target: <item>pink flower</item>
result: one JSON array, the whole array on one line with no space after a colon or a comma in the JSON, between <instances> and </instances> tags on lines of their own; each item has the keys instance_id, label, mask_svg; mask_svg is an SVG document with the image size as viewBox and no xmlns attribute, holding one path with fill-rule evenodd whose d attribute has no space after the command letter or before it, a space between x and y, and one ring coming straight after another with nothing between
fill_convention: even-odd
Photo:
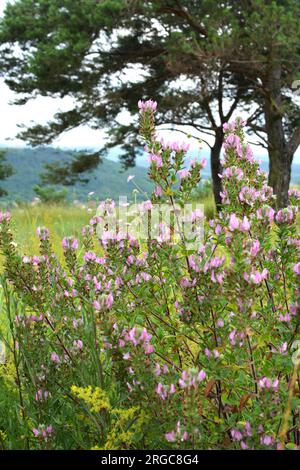
<instances>
[{"instance_id":1,"label":"pink flower","mask_svg":"<svg viewBox=\"0 0 300 470\"><path fill-rule=\"evenodd\" d=\"M154 348L151 344L147 344L145 348L145 353L146 355L150 354L154 352Z\"/></svg>"},{"instance_id":2,"label":"pink flower","mask_svg":"<svg viewBox=\"0 0 300 470\"><path fill-rule=\"evenodd\" d=\"M71 247L73 250L77 250L78 248L78 243L77 239L73 239L71 246Z\"/></svg>"},{"instance_id":3,"label":"pink flower","mask_svg":"<svg viewBox=\"0 0 300 470\"><path fill-rule=\"evenodd\" d=\"M233 441L241 441L243 437L241 432L237 429L232 429L231 432L230 431Z\"/></svg>"},{"instance_id":4,"label":"pink flower","mask_svg":"<svg viewBox=\"0 0 300 470\"><path fill-rule=\"evenodd\" d=\"M194 222L199 219L203 218L204 216L203 211L200 209L196 209L196 210L192 212L191 217L191 221Z\"/></svg>"},{"instance_id":5,"label":"pink flower","mask_svg":"<svg viewBox=\"0 0 300 470\"><path fill-rule=\"evenodd\" d=\"M145 201L139 205L139 209L143 211L150 210L153 208L153 204L152 204L151 200L146 200L148 201Z\"/></svg>"},{"instance_id":6,"label":"pink flower","mask_svg":"<svg viewBox=\"0 0 300 470\"><path fill-rule=\"evenodd\" d=\"M250 276L246 273L244 273L244 276L245 280L252 282L252 283L257 285L259 284L268 277L269 272L268 271L265 267L261 273L257 270L253 272L252 272Z\"/></svg>"},{"instance_id":7,"label":"pink flower","mask_svg":"<svg viewBox=\"0 0 300 470\"><path fill-rule=\"evenodd\" d=\"M271 381L266 377L262 377L264 378L260 379L258 383L259 383L259 387L262 389L266 388L269 389L271 388Z\"/></svg>"},{"instance_id":8,"label":"pink flower","mask_svg":"<svg viewBox=\"0 0 300 470\"><path fill-rule=\"evenodd\" d=\"M252 434L251 430L251 426L248 420L245 424L244 429L244 435L248 437L250 437Z\"/></svg>"},{"instance_id":9,"label":"pink flower","mask_svg":"<svg viewBox=\"0 0 300 470\"><path fill-rule=\"evenodd\" d=\"M287 351L287 342L285 342L279 347L279 351L282 355L283 354Z\"/></svg>"},{"instance_id":10,"label":"pink flower","mask_svg":"<svg viewBox=\"0 0 300 470\"><path fill-rule=\"evenodd\" d=\"M38 227L37 230L37 234L40 239L41 240L46 241L44 240L48 239L49 235L49 231L48 229L43 227L44 228Z\"/></svg>"},{"instance_id":11,"label":"pink flower","mask_svg":"<svg viewBox=\"0 0 300 470\"><path fill-rule=\"evenodd\" d=\"M46 390L43 392L43 390L39 389L41 390L38 390L35 396L35 400L38 401L40 401L47 400L51 394Z\"/></svg>"},{"instance_id":12,"label":"pink flower","mask_svg":"<svg viewBox=\"0 0 300 470\"><path fill-rule=\"evenodd\" d=\"M37 428L33 428L32 431L35 437L38 437L40 433L40 432Z\"/></svg>"},{"instance_id":13,"label":"pink flower","mask_svg":"<svg viewBox=\"0 0 300 470\"><path fill-rule=\"evenodd\" d=\"M239 221L235 214L233 214L230 216L229 225L229 230L233 232L234 231L238 229L239 227Z\"/></svg>"},{"instance_id":14,"label":"pink flower","mask_svg":"<svg viewBox=\"0 0 300 470\"><path fill-rule=\"evenodd\" d=\"M262 279L261 275L259 271L256 271L253 275L252 280L254 284L258 284L260 283Z\"/></svg>"},{"instance_id":15,"label":"pink flower","mask_svg":"<svg viewBox=\"0 0 300 470\"><path fill-rule=\"evenodd\" d=\"M176 435L174 431L172 431L165 434L166 441L167 440L169 442L175 442L176 438Z\"/></svg>"},{"instance_id":16,"label":"pink flower","mask_svg":"<svg viewBox=\"0 0 300 470\"><path fill-rule=\"evenodd\" d=\"M251 256L255 257L257 254L260 248L260 244L259 240L255 240L252 245L250 249L250 252Z\"/></svg>"},{"instance_id":17,"label":"pink flower","mask_svg":"<svg viewBox=\"0 0 300 470\"><path fill-rule=\"evenodd\" d=\"M76 349L81 350L83 348L83 344L82 340L74 340L73 344Z\"/></svg>"},{"instance_id":18,"label":"pink flower","mask_svg":"<svg viewBox=\"0 0 300 470\"><path fill-rule=\"evenodd\" d=\"M240 230L245 232L248 231L249 231L250 227L250 223L247 217L245 216L244 216L242 221L240 225Z\"/></svg>"},{"instance_id":19,"label":"pink flower","mask_svg":"<svg viewBox=\"0 0 300 470\"><path fill-rule=\"evenodd\" d=\"M1 212L0 210L0 223L4 221L9 222L11 217L10 213L8 212Z\"/></svg>"},{"instance_id":20,"label":"pink flower","mask_svg":"<svg viewBox=\"0 0 300 470\"><path fill-rule=\"evenodd\" d=\"M158 383L158 384L155 391L159 395L162 400L165 400L167 396L167 393L163 385L161 384L163 383Z\"/></svg>"},{"instance_id":21,"label":"pink flower","mask_svg":"<svg viewBox=\"0 0 300 470\"><path fill-rule=\"evenodd\" d=\"M179 179L182 180L189 177L190 175L190 171L186 169L181 169L183 170L179 170L178 173Z\"/></svg>"},{"instance_id":22,"label":"pink flower","mask_svg":"<svg viewBox=\"0 0 300 470\"><path fill-rule=\"evenodd\" d=\"M51 360L55 363L59 363L60 361L60 359L58 355L56 354L58 353L52 352L51 355Z\"/></svg>"},{"instance_id":23,"label":"pink flower","mask_svg":"<svg viewBox=\"0 0 300 470\"><path fill-rule=\"evenodd\" d=\"M53 433L53 429L52 425L50 425L46 427L46 431L48 434L52 434Z\"/></svg>"},{"instance_id":24,"label":"pink flower","mask_svg":"<svg viewBox=\"0 0 300 470\"><path fill-rule=\"evenodd\" d=\"M201 370L198 375L198 379L199 381L203 381L206 377L206 373L202 370Z\"/></svg>"},{"instance_id":25,"label":"pink flower","mask_svg":"<svg viewBox=\"0 0 300 470\"><path fill-rule=\"evenodd\" d=\"M143 280L147 282L151 279L151 275L147 273L143 272L141 272L141 276Z\"/></svg>"},{"instance_id":26,"label":"pink flower","mask_svg":"<svg viewBox=\"0 0 300 470\"><path fill-rule=\"evenodd\" d=\"M149 154L148 159L149 163L152 164L158 168L161 168L163 166L163 162L161 156L160 156L156 154Z\"/></svg>"},{"instance_id":27,"label":"pink flower","mask_svg":"<svg viewBox=\"0 0 300 470\"><path fill-rule=\"evenodd\" d=\"M63 238L62 243L62 248L67 249L68 247L68 243L67 238Z\"/></svg>"},{"instance_id":28,"label":"pink flower","mask_svg":"<svg viewBox=\"0 0 300 470\"><path fill-rule=\"evenodd\" d=\"M288 323L289 321L290 323L291 318L289 314L287 313L284 315L280 314L279 317L280 321Z\"/></svg>"},{"instance_id":29,"label":"pink flower","mask_svg":"<svg viewBox=\"0 0 300 470\"><path fill-rule=\"evenodd\" d=\"M76 239L72 237L64 237L62 241L62 246L64 250L69 249L76 250L78 247L78 243L77 239Z\"/></svg>"},{"instance_id":30,"label":"pink flower","mask_svg":"<svg viewBox=\"0 0 300 470\"><path fill-rule=\"evenodd\" d=\"M300 262L296 264L293 266L293 272L299 275L300 273Z\"/></svg>"},{"instance_id":31,"label":"pink flower","mask_svg":"<svg viewBox=\"0 0 300 470\"><path fill-rule=\"evenodd\" d=\"M136 337L136 329L134 326L132 329L131 328L125 338L126 340L131 342L132 343L136 346L138 343Z\"/></svg>"},{"instance_id":32,"label":"pink flower","mask_svg":"<svg viewBox=\"0 0 300 470\"><path fill-rule=\"evenodd\" d=\"M151 340L152 336L152 335L148 333L146 328L145 327L142 331L141 335L140 336L140 340L142 341L149 342Z\"/></svg>"},{"instance_id":33,"label":"pink flower","mask_svg":"<svg viewBox=\"0 0 300 470\"><path fill-rule=\"evenodd\" d=\"M265 215L268 219L270 223L273 222L275 213L275 210L271 207L269 207L265 209Z\"/></svg>"},{"instance_id":34,"label":"pink flower","mask_svg":"<svg viewBox=\"0 0 300 470\"><path fill-rule=\"evenodd\" d=\"M274 391L278 391L279 386L279 382L278 378L274 380L272 384L272 387Z\"/></svg>"},{"instance_id":35,"label":"pink flower","mask_svg":"<svg viewBox=\"0 0 300 470\"><path fill-rule=\"evenodd\" d=\"M114 294L110 293L109 294L106 298L105 302L108 309L111 309L114 301L113 295Z\"/></svg>"},{"instance_id":36,"label":"pink flower","mask_svg":"<svg viewBox=\"0 0 300 470\"><path fill-rule=\"evenodd\" d=\"M265 436L262 436L260 440L262 445L270 446L274 444L274 438L272 436L268 435L263 435Z\"/></svg>"},{"instance_id":37,"label":"pink flower","mask_svg":"<svg viewBox=\"0 0 300 470\"><path fill-rule=\"evenodd\" d=\"M277 212L276 217L276 222L280 223L284 223L288 224L292 223L297 213L298 208L296 207L290 206L283 209L281 209Z\"/></svg>"},{"instance_id":38,"label":"pink flower","mask_svg":"<svg viewBox=\"0 0 300 470\"><path fill-rule=\"evenodd\" d=\"M140 100L138 102L138 107L141 113L143 113L147 111L148 110L155 112L157 108L157 102L150 99L146 101Z\"/></svg>"},{"instance_id":39,"label":"pink flower","mask_svg":"<svg viewBox=\"0 0 300 470\"><path fill-rule=\"evenodd\" d=\"M92 252L86 252L84 256L84 261L94 261L96 258L96 254Z\"/></svg>"},{"instance_id":40,"label":"pink flower","mask_svg":"<svg viewBox=\"0 0 300 470\"><path fill-rule=\"evenodd\" d=\"M96 299L94 302L93 300L93 305L96 310L99 311L101 308L100 304Z\"/></svg>"},{"instance_id":41,"label":"pink flower","mask_svg":"<svg viewBox=\"0 0 300 470\"><path fill-rule=\"evenodd\" d=\"M235 345L235 342L236 330L233 330L229 335L229 340L232 345Z\"/></svg>"},{"instance_id":42,"label":"pink flower","mask_svg":"<svg viewBox=\"0 0 300 470\"><path fill-rule=\"evenodd\" d=\"M207 348L205 348L204 352L205 356L209 358L210 356L211 358L211 353L209 349Z\"/></svg>"},{"instance_id":43,"label":"pink flower","mask_svg":"<svg viewBox=\"0 0 300 470\"><path fill-rule=\"evenodd\" d=\"M220 224L217 224L215 228L215 234L218 235L222 232L222 228Z\"/></svg>"},{"instance_id":44,"label":"pink flower","mask_svg":"<svg viewBox=\"0 0 300 470\"><path fill-rule=\"evenodd\" d=\"M154 191L155 196L157 197L161 197L163 193L163 191L161 187L160 186L156 186L155 190Z\"/></svg>"},{"instance_id":45,"label":"pink flower","mask_svg":"<svg viewBox=\"0 0 300 470\"><path fill-rule=\"evenodd\" d=\"M184 152L186 153L189 149L189 144L184 142L180 142L174 141L167 144L168 145L163 145L163 148L166 149L168 148L170 151L175 152Z\"/></svg>"}]
</instances>

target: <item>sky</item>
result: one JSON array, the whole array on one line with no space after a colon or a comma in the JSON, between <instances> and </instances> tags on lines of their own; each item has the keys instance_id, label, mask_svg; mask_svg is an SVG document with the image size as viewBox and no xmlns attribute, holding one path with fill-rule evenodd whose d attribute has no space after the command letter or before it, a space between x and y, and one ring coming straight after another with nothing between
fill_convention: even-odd
<instances>
[{"instance_id":1,"label":"sky","mask_svg":"<svg viewBox=\"0 0 300 470\"><path fill-rule=\"evenodd\" d=\"M18 96L5 85L4 80L0 77L0 146L23 146L27 144L15 137L18 132L18 125L23 125L28 126L36 122L43 124L50 120L57 111L65 111L72 108L73 102L71 98L60 99L47 97L38 97L24 105L20 106L12 105L11 102ZM53 146L61 148L67 148L78 149L83 148L87 149L92 148L100 148L103 144L105 137L105 132L102 130L95 130L91 129L87 126L82 126L63 134L53 142ZM255 146L254 151L256 155L260 157L267 153L263 148ZM0 0L0 18L2 15L6 3L14 0ZM170 131L161 131L160 134L169 141L170 139ZM295 156L294 161L300 164L300 147ZM182 134L175 133L181 141L183 138Z\"/></svg>"},{"instance_id":2,"label":"sky","mask_svg":"<svg viewBox=\"0 0 300 470\"><path fill-rule=\"evenodd\" d=\"M27 103L26 105L18 106L9 104L18 96L5 85L4 80L0 78L0 145L11 146L24 146L24 141L14 138L19 130L17 126L19 124L29 125L33 122L45 123L51 119L56 112L60 111L65 111L72 108L72 99L68 98L60 99L54 99L46 97L39 97ZM54 147L69 148L99 148L103 145L104 132L90 129L87 125L65 133L53 142ZM7 0L0 0L0 16L2 16Z\"/></svg>"}]
</instances>

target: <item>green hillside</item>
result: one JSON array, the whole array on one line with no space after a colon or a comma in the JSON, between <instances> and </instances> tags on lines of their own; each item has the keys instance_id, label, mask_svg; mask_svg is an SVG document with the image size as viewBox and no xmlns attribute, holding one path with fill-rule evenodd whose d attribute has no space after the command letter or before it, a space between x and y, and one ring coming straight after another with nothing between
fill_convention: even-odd
<instances>
[{"instance_id":1,"label":"green hillside","mask_svg":"<svg viewBox=\"0 0 300 470\"><path fill-rule=\"evenodd\" d=\"M39 175L44 171L43 164L58 161L62 162L71 158L71 153L57 149L51 148L7 148L6 153L7 161L13 165L15 173L6 180L0 182L0 186L8 192L8 195L1 199L3 201L30 201L36 196L33 190L34 185L39 184ZM95 197L102 199L107 198L118 199L119 195L126 196L131 199L134 186L133 182L127 183L127 177L130 175L135 175L134 182L145 192L150 193L152 186L147 176L147 169L137 166L126 171L123 170L120 163L103 158L103 163L99 165L97 169L86 175L89 180L87 184L79 183L68 188L68 195L69 199L86 200L89 192L95 192Z\"/></svg>"},{"instance_id":2,"label":"green hillside","mask_svg":"<svg viewBox=\"0 0 300 470\"><path fill-rule=\"evenodd\" d=\"M128 200L133 198L132 192L136 184L145 193L150 194L152 185L147 176L147 159L139 157L138 165L126 171L123 170L118 158L120 149L116 148L112 149L108 159L103 159L103 163L99 165L97 169L84 175L89 179L88 183L78 183L74 186L68 187L68 200L75 200L86 201L89 192L95 192L95 198L100 199L111 198L117 200L119 196L127 196ZM6 148L1 147L1 149L6 150L6 155L7 161L13 165L15 173L5 181L0 181L0 186L8 192L8 195L1 198L0 202L5 204L14 201L32 201L36 195L32 187L40 183L39 175L43 172L45 163L52 163L56 161L63 162L69 160L73 154L69 151L65 151L51 147L29 148ZM299 184L300 180L300 167L299 163L294 163L292 170L292 184ZM202 152L202 156L207 157L207 164L202 173L203 179L210 178L210 165L208 153ZM268 163L265 159L261 164L262 169L268 172ZM135 175L133 182L127 183L127 179L129 175Z\"/></svg>"}]
</instances>

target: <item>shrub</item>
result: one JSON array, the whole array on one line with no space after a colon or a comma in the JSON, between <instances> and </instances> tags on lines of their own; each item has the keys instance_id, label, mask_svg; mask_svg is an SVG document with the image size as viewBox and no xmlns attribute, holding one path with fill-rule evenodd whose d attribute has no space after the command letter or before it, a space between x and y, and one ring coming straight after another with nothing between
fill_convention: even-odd
<instances>
[{"instance_id":1,"label":"shrub","mask_svg":"<svg viewBox=\"0 0 300 470\"><path fill-rule=\"evenodd\" d=\"M53 186L48 186L42 187L38 185L35 185L33 189L36 194L39 198L42 203L51 204L59 204L63 202L66 202L68 192L67 188L57 189Z\"/></svg>"},{"instance_id":2,"label":"shrub","mask_svg":"<svg viewBox=\"0 0 300 470\"><path fill-rule=\"evenodd\" d=\"M205 225L204 239L197 245L187 243L183 227L177 216L178 208L184 208L199 181L203 162L193 160L188 171L183 161L188 147L177 142L167 144L158 140L154 120L156 102L139 102L141 134L145 140L150 162L149 177L157 184L151 200L142 206L148 212L155 203L168 202L173 212L172 228L160 224L161 237L140 242L129 233L106 231L99 236L99 223L104 229L113 209L112 203L102 203L99 212L83 230L82 246L71 236L62 240L66 263L61 266L52 250L48 229L39 228L40 252L38 256L22 256L16 250L10 229L10 214L1 213L1 248L5 261L7 295L17 296L22 306L15 319L9 322L10 336L7 343L14 359L22 413L22 431L30 448L51 448L158 449L162 448L233 449L299 448L299 395L298 362L295 354L291 359L299 325L299 243L295 221L300 193L291 191L289 207L275 211L272 191L244 139L241 120L226 125L225 154L223 165L223 210ZM201 228L201 213L197 210L190 214L194 229Z\"/></svg>"}]
</instances>

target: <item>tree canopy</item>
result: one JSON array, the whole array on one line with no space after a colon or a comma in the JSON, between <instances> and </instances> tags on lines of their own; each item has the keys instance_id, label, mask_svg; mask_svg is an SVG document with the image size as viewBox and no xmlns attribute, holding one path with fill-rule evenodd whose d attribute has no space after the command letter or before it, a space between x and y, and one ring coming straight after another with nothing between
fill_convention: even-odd
<instances>
[{"instance_id":1,"label":"tree canopy","mask_svg":"<svg viewBox=\"0 0 300 470\"><path fill-rule=\"evenodd\" d=\"M19 0L7 6L0 24L0 42L1 48L0 71L9 87L19 95L16 103L23 104L37 96L73 97L74 107L66 112L58 112L46 126L38 124L21 131L19 136L34 145L49 144L63 132L85 124L97 129L108 129L106 148L121 144L126 152L123 156L125 165L133 164L139 148L136 119L136 103L141 98L154 98L160 103L156 122L170 126L180 126L183 131L191 126L201 133L203 141L210 135L212 173L217 203L220 189L220 153L224 137L222 126L240 106L249 111L248 127L259 136L268 148L271 163L270 181L278 195L282 185L281 203L285 203L292 157L300 141L300 115L291 95L291 82L297 78L299 59L298 35L300 6L296 0L269 1L265 0L223 1L216 9L216 2L209 0L156 0L147 2L136 0L87 0L81 1L63 0ZM54 171L68 173L68 179L84 170L84 160L83 164ZM89 168L100 163L100 151L85 161ZM127 113L126 123L120 120L120 113Z\"/></svg>"}]
</instances>

